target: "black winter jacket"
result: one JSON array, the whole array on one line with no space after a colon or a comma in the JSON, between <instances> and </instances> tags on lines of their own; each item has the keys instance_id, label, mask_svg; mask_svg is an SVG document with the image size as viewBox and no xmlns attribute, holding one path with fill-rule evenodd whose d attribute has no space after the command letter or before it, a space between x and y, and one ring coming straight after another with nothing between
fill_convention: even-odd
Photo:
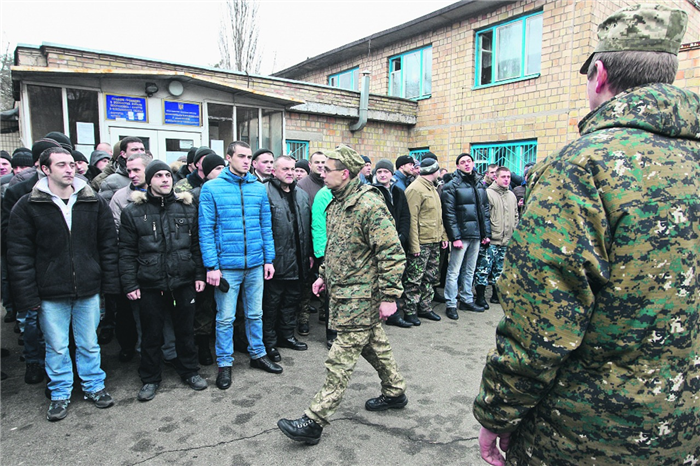
<instances>
[{"instance_id":1,"label":"black winter jacket","mask_svg":"<svg viewBox=\"0 0 700 466\"><path fill-rule=\"evenodd\" d=\"M9 221L8 246L10 251L7 257L15 307L19 310L33 309L40 305L42 300L85 298L101 293L119 293L117 236L111 211L106 201L97 195L87 184L78 192L77 199L72 209L71 231L67 226L62 212L47 193L35 186L30 193L22 197L13 208Z\"/></svg>"},{"instance_id":2,"label":"black winter jacket","mask_svg":"<svg viewBox=\"0 0 700 466\"><path fill-rule=\"evenodd\" d=\"M171 194L165 197L155 197L149 192L133 191L132 197L133 202L125 207L121 215L121 225L119 233L119 270L123 292L128 293L139 289L173 290L185 285L194 285L195 280L205 281L206 274L202 261L199 245L198 230L198 213L189 193Z\"/></svg>"},{"instance_id":3,"label":"black winter jacket","mask_svg":"<svg viewBox=\"0 0 700 466\"><path fill-rule=\"evenodd\" d=\"M407 241L409 237L411 224L411 217L405 193L399 186L393 185L388 189L380 184L374 184L373 186L380 190L384 198L387 206L394 219L398 235L401 243L406 251Z\"/></svg>"},{"instance_id":4,"label":"black winter jacket","mask_svg":"<svg viewBox=\"0 0 700 466\"><path fill-rule=\"evenodd\" d=\"M489 203L485 188L479 176L474 172L468 175L458 170L454 174L451 181L443 187L441 195L443 222L448 237L451 242L459 240L491 238L491 230Z\"/></svg>"},{"instance_id":5,"label":"black winter jacket","mask_svg":"<svg viewBox=\"0 0 700 466\"><path fill-rule=\"evenodd\" d=\"M311 236L311 212L308 195L305 191L297 187L295 182L289 187L294 197L294 212L290 209L290 204L282 191L281 184L276 178L271 178L265 181L271 210L272 226L275 248L275 257L273 264L275 271L273 279L284 280L307 279L309 271L309 259L312 255ZM295 244L294 224L296 224L299 239L298 244Z\"/></svg>"},{"instance_id":6,"label":"black winter jacket","mask_svg":"<svg viewBox=\"0 0 700 466\"><path fill-rule=\"evenodd\" d=\"M1 223L2 247L2 254L5 255L7 250L8 229L10 216L12 210L22 196L31 192L39 178L38 172L35 171L33 176L28 179L7 188L2 199L2 217L0 221Z\"/></svg>"}]
</instances>

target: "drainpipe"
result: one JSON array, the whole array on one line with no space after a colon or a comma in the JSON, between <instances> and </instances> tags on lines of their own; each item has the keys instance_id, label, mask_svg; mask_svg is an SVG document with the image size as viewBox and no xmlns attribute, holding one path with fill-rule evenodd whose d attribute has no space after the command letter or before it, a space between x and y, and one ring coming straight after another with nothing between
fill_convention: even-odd
<instances>
[{"instance_id":1,"label":"drainpipe","mask_svg":"<svg viewBox=\"0 0 700 466\"><path fill-rule=\"evenodd\" d=\"M369 78L370 72L366 70L362 72L362 85L360 99L359 118L357 122L351 124L349 128L351 132L361 131L365 126L367 122L368 113L369 95Z\"/></svg>"}]
</instances>

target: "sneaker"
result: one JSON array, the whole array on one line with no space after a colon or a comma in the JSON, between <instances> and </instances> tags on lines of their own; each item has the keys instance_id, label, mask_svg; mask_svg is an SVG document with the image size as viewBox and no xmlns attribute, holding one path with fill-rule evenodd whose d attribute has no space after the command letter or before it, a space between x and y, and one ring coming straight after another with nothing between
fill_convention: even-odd
<instances>
[{"instance_id":1,"label":"sneaker","mask_svg":"<svg viewBox=\"0 0 700 466\"><path fill-rule=\"evenodd\" d=\"M27 363L26 367L25 376L25 383L30 384L36 384L40 383L44 380L45 372L43 367L38 363Z\"/></svg>"},{"instance_id":2,"label":"sneaker","mask_svg":"<svg viewBox=\"0 0 700 466\"><path fill-rule=\"evenodd\" d=\"M47 412L47 420L51 422L58 421L64 419L67 415L67 408L70 401L67 399L63 399L61 400L52 400L50 404L49 408Z\"/></svg>"},{"instance_id":3,"label":"sneaker","mask_svg":"<svg viewBox=\"0 0 700 466\"><path fill-rule=\"evenodd\" d=\"M159 387L159 383L145 383L138 393L137 397L138 401L142 401L143 402L152 400L155 396L156 392Z\"/></svg>"},{"instance_id":4,"label":"sneaker","mask_svg":"<svg viewBox=\"0 0 700 466\"><path fill-rule=\"evenodd\" d=\"M101 390L93 393L84 393L84 399L94 402L95 406L101 409L108 408L114 405L114 401L111 396L105 389Z\"/></svg>"},{"instance_id":5,"label":"sneaker","mask_svg":"<svg viewBox=\"0 0 700 466\"><path fill-rule=\"evenodd\" d=\"M208 385L205 379L204 379L198 374L194 374L196 375L191 376L182 380L186 383L194 390L198 391L206 389Z\"/></svg>"},{"instance_id":6,"label":"sneaker","mask_svg":"<svg viewBox=\"0 0 700 466\"><path fill-rule=\"evenodd\" d=\"M407 397L403 394L397 397L388 397L382 394L378 397L367 400L365 407L370 411L383 411L389 409L400 409L405 407L408 402Z\"/></svg>"},{"instance_id":7,"label":"sneaker","mask_svg":"<svg viewBox=\"0 0 700 466\"><path fill-rule=\"evenodd\" d=\"M317 423L309 418L305 414L301 418L294 420L284 419L280 419L277 424L280 430L288 437L293 440L305 443L311 445L315 445L319 443L323 429L324 428Z\"/></svg>"}]
</instances>

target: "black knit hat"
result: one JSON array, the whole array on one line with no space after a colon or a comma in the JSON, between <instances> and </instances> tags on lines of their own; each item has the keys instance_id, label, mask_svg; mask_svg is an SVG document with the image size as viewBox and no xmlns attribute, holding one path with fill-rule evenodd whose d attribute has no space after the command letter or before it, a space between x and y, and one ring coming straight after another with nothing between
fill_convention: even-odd
<instances>
[{"instance_id":1,"label":"black knit hat","mask_svg":"<svg viewBox=\"0 0 700 466\"><path fill-rule=\"evenodd\" d=\"M205 156L202 162L202 170L206 178L212 170L218 166L225 166L225 161L223 158L212 151L213 152Z\"/></svg>"},{"instance_id":2,"label":"black knit hat","mask_svg":"<svg viewBox=\"0 0 700 466\"><path fill-rule=\"evenodd\" d=\"M191 148L190 148L187 154L187 163L188 165L194 163L194 156L198 149L197 147L193 147Z\"/></svg>"},{"instance_id":3,"label":"black knit hat","mask_svg":"<svg viewBox=\"0 0 700 466\"><path fill-rule=\"evenodd\" d=\"M458 165L460 161L463 157L469 157L473 162L474 160L470 153L463 153L459 155L456 160L456 164Z\"/></svg>"},{"instance_id":4,"label":"black knit hat","mask_svg":"<svg viewBox=\"0 0 700 466\"><path fill-rule=\"evenodd\" d=\"M13 152L12 163L12 168L23 167L33 167L34 163L31 150L23 147L17 149Z\"/></svg>"},{"instance_id":5,"label":"black knit hat","mask_svg":"<svg viewBox=\"0 0 700 466\"><path fill-rule=\"evenodd\" d=\"M195 165L204 157L205 157L210 154L215 154L215 152L211 149L210 148L205 146L200 146L196 151L193 157L193 162Z\"/></svg>"},{"instance_id":6,"label":"black knit hat","mask_svg":"<svg viewBox=\"0 0 700 466\"><path fill-rule=\"evenodd\" d=\"M397 171L399 169L404 165L410 163L414 163L414 159L411 157L407 155L402 155L397 158L395 165Z\"/></svg>"},{"instance_id":7,"label":"black knit hat","mask_svg":"<svg viewBox=\"0 0 700 466\"><path fill-rule=\"evenodd\" d=\"M361 156L365 163L371 163L371 159L368 156L362 155Z\"/></svg>"},{"instance_id":8,"label":"black knit hat","mask_svg":"<svg viewBox=\"0 0 700 466\"><path fill-rule=\"evenodd\" d=\"M310 172L310 168L308 160L304 159L301 159L295 163L295 168L301 168L305 170L308 175Z\"/></svg>"},{"instance_id":9,"label":"black knit hat","mask_svg":"<svg viewBox=\"0 0 700 466\"><path fill-rule=\"evenodd\" d=\"M433 153L429 151L427 152L422 154L422 159L424 160L430 158L436 160L438 160L438 157Z\"/></svg>"},{"instance_id":10,"label":"black knit hat","mask_svg":"<svg viewBox=\"0 0 700 466\"><path fill-rule=\"evenodd\" d=\"M55 147L59 148L63 147L56 141L57 140L44 138L37 141L33 144L32 149L32 157L35 164L38 161L42 152L47 149Z\"/></svg>"},{"instance_id":11,"label":"black knit hat","mask_svg":"<svg viewBox=\"0 0 700 466\"><path fill-rule=\"evenodd\" d=\"M386 159L380 159L376 164L374 170L375 175L376 173L379 169L385 169L393 173L394 171L394 166L392 162L390 160Z\"/></svg>"},{"instance_id":12,"label":"black knit hat","mask_svg":"<svg viewBox=\"0 0 700 466\"><path fill-rule=\"evenodd\" d=\"M255 160L258 156L266 153L270 153L273 157L274 159L274 154L270 149L262 148L261 148L253 154L252 160Z\"/></svg>"},{"instance_id":13,"label":"black knit hat","mask_svg":"<svg viewBox=\"0 0 700 466\"><path fill-rule=\"evenodd\" d=\"M83 155L80 151L74 150L73 149L72 154L73 158L75 162L83 162L87 163L88 161L84 154Z\"/></svg>"},{"instance_id":14,"label":"black knit hat","mask_svg":"<svg viewBox=\"0 0 700 466\"><path fill-rule=\"evenodd\" d=\"M152 178L157 172L162 171L168 171L172 174L172 169L168 164L163 161L159 160L154 160L149 163L146 169L145 174L146 184L150 185Z\"/></svg>"},{"instance_id":15,"label":"black knit hat","mask_svg":"<svg viewBox=\"0 0 700 466\"><path fill-rule=\"evenodd\" d=\"M47 134L44 138L47 139L52 139L56 141L65 149L71 151L75 148L69 138L63 133L55 131Z\"/></svg>"},{"instance_id":16,"label":"black knit hat","mask_svg":"<svg viewBox=\"0 0 700 466\"><path fill-rule=\"evenodd\" d=\"M1 151L0 152L0 158L6 159L7 161L11 163L12 159L10 153L4 150L3 150Z\"/></svg>"}]
</instances>

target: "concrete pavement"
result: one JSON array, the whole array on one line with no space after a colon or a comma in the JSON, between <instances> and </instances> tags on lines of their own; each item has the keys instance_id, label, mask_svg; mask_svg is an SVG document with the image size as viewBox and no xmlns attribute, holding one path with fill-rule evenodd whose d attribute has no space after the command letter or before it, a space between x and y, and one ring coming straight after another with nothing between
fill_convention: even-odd
<instances>
[{"instance_id":1,"label":"concrete pavement","mask_svg":"<svg viewBox=\"0 0 700 466\"><path fill-rule=\"evenodd\" d=\"M18 362L19 349L11 324L2 323L2 347L10 349L12 354L2 360L2 370L11 377L1 383L2 422L0 463L10 465L102 464L106 465L169 464L209 465L358 464L407 465L440 464L482 465L477 442L479 426L472 414L472 403L476 396L487 351L495 345L495 328L502 315L501 306L494 305L482 315L459 311L460 319L454 322L444 317L444 305L435 304L435 311L444 318L439 322L424 321L420 327L407 329L386 327L398 364L407 381L409 404L402 410L375 413L364 410L365 400L380 395L379 379L369 363L360 359L343 401L318 445L309 446L288 440L275 426L278 418L299 418L324 379L325 344L323 326L317 322L317 314L311 314L311 335L301 338L310 345L304 353L281 348L283 372L280 376L249 368L247 354L235 353L232 388L223 392L215 387L216 366L203 367L200 373L211 384L205 391L195 392L180 381L172 367L164 368L164 379L154 401L141 403L135 399L141 384L138 375L138 357L126 364L117 361L118 345L115 341L103 347L103 367L107 373L107 388L117 403L104 411L83 400L79 384L74 391L67 418L54 424L45 420L48 401L44 396L44 385L24 384L24 363Z\"/></svg>"}]
</instances>

